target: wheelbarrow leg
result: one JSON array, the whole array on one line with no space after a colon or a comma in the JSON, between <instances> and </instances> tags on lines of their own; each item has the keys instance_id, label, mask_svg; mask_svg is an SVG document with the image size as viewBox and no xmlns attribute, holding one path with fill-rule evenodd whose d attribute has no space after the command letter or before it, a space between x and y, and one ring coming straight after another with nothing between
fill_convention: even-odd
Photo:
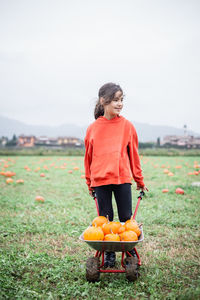
<instances>
[{"instance_id":1,"label":"wheelbarrow leg","mask_svg":"<svg viewBox=\"0 0 200 300\"><path fill-rule=\"evenodd\" d=\"M141 260L139 255L135 247L134 249L135 253L138 259L138 265L141 266ZM127 252L127 256L131 257L134 255L131 255L131 253L127 251L126 254Z\"/></svg>"}]
</instances>

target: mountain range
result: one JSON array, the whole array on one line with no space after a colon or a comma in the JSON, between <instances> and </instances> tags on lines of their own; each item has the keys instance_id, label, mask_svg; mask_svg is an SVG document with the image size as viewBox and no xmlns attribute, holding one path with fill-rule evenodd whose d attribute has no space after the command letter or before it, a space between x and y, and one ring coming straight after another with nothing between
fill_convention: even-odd
<instances>
[{"instance_id":1,"label":"mountain range","mask_svg":"<svg viewBox=\"0 0 200 300\"><path fill-rule=\"evenodd\" d=\"M87 126L81 126L74 124L67 123L57 126L29 125L20 121L9 118L0 115L0 137L3 136L10 138L14 135L18 136L22 134L26 135L45 136L51 137L66 136L76 137L81 139L85 139L84 138L86 132ZM136 122L132 121L137 131L140 142L147 142L156 141L158 137L162 140L165 135L184 135L184 129L168 126L151 125L149 124ZM192 131L188 131L187 133L194 136L200 136L200 134L196 133Z\"/></svg>"}]
</instances>

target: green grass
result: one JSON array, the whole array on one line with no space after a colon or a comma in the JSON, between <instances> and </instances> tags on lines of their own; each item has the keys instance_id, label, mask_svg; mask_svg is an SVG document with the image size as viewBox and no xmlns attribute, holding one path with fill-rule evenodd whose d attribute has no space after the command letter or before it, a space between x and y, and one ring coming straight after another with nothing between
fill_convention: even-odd
<instances>
[{"instance_id":1,"label":"green grass","mask_svg":"<svg viewBox=\"0 0 200 300\"><path fill-rule=\"evenodd\" d=\"M0 175L0 201L1 205L0 222L0 299L165 299L200 299L199 282L199 210L200 188L191 186L192 181L200 181L200 174L189 176L188 172L194 171L194 160L200 165L199 157L142 157L142 164L143 172L149 191L141 202L136 219L143 222L143 227L145 239L137 248L142 261L139 280L130 284L126 279L125 274L101 274L99 283L88 283L85 278L85 263L87 258L94 255L95 251L85 243L78 240L80 235L96 215L95 201L89 196L85 182L80 176L84 173L83 162L83 157L54 157L19 156L17 157L0 157L0 171L6 164L10 165L5 169L16 172L14 183L7 185L4 176ZM138 194L133 183L132 189L133 199L133 208L135 208ZM42 195L45 199L45 203L37 203L34 198L38 195ZM185 195L176 195L175 190L178 186L185 190ZM171 177L165 174L163 170L168 167L175 174ZM24 178L24 184L17 184L16 179ZM169 188L167 195L162 193L163 188ZM119 265L121 254L117 252L117 260ZM116 206L114 203L115 213L115 219L117 221ZM28 166L32 171L27 171L23 166ZM176 165L181 165L182 169L176 169ZM40 173L45 173L46 177L40 177ZM74 171L75 166L80 168ZM40 166L40 170L34 172ZM73 169L73 173L67 173Z\"/></svg>"},{"instance_id":2,"label":"green grass","mask_svg":"<svg viewBox=\"0 0 200 300\"><path fill-rule=\"evenodd\" d=\"M0 147L0 156L55 156L84 156L85 151L84 147L79 148L71 147L56 148L46 147L35 147L31 148L21 147L23 148L17 147ZM200 155L200 149L169 148L161 147L157 147L156 146L149 148L145 148L139 147L139 151L141 155L150 156L191 156L196 157Z\"/></svg>"}]
</instances>

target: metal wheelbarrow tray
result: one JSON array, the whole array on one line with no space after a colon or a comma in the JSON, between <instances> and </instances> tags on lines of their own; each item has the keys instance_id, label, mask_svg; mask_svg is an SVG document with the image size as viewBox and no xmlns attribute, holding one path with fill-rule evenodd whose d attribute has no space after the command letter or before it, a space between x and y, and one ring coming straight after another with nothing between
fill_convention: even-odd
<instances>
[{"instance_id":1,"label":"metal wheelbarrow tray","mask_svg":"<svg viewBox=\"0 0 200 300\"><path fill-rule=\"evenodd\" d=\"M83 236L83 232L79 238L80 240L85 242L91 247L95 250L98 251L102 252L105 251L122 252L131 251L136 245L144 240L143 230L142 226L140 226L141 234L139 237L137 241L99 241L84 240Z\"/></svg>"}]
</instances>

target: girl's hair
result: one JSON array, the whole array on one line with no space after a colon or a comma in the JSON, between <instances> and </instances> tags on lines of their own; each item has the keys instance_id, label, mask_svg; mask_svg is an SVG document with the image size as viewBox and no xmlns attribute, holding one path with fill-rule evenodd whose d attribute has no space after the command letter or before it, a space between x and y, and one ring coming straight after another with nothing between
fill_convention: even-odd
<instances>
[{"instance_id":1,"label":"girl's hair","mask_svg":"<svg viewBox=\"0 0 200 300\"><path fill-rule=\"evenodd\" d=\"M99 117L104 115L104 108L102 104L100 102L100 98L103 97L104 99L104 104L109 104L114 98L116 92L121 91L123 95L123 91L119 85L112 83L105 83L99 90L98 97L99 97L96 104L94 111L94 116L96 120Z\"/></svg>"}]
</instances>

